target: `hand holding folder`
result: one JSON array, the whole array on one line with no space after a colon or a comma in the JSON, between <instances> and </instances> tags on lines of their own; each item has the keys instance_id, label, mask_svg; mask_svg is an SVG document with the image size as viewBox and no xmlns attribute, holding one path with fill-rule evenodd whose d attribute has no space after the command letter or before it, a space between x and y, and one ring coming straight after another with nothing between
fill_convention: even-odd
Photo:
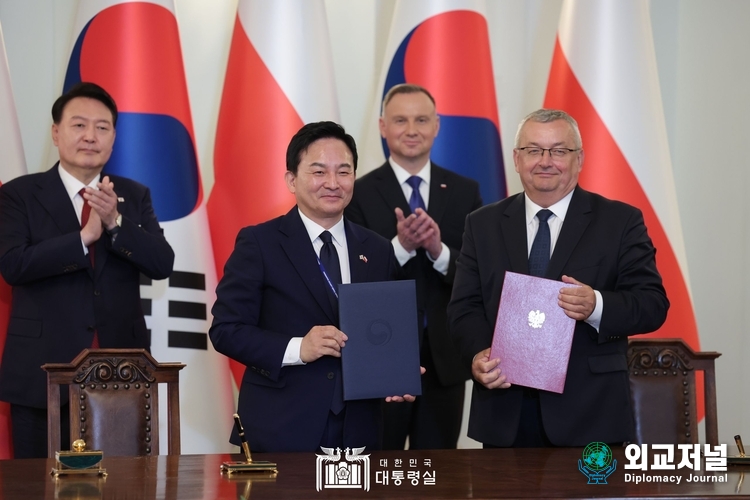
<instances>
[{"instance_id":1,"label":"hand holding folder","mask_svg":"<svg viewBox=\"0 0 750 500\"><path fill-rule=\"evenodd\" d=\"M416 396L408 394L401 396L389 396L385 398L386 402L390 403L395 402L395 403L406 402L415 402ZM420 366L420 375L424 375L426 371L425 367Z\"/></svg>"},{"instance_id":2,"label":"hand holding folder","mask_svg":"<svg viewBox=\"0 0 750 500\"><path fill-rule=\"evenodd\" d=\"M472 363L471 369L473 378L485 387L489 389L495 389L497 388L506 389L512 385L507 381L507 377L503 374L500 366L501 362L500 358L490 359L491 348L487 348L476 355Z\"/></svg>"},{"instance_id":3,"label":"hand holding folder","mask_svg":"<svg viewBox=\"0 0 750 500\"><path fill-rule=\"evenodd\" d=\"M300 347L300 360L308 364L326 355L337 357L341 357L341 350L345 345L348 338L344 333L335 327L330 325L323 326L314 326L303 338Z\"/></svg>"}]
</instances>

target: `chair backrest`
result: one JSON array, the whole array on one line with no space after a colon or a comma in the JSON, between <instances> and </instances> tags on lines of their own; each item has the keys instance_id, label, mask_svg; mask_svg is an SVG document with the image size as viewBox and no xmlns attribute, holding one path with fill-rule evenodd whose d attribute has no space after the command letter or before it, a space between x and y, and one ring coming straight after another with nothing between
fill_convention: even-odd
<instances>
[{"instance_id":1,"label":"chair backrest","mask_svg":"<svg viewBox=\"0 0 750 500\"><path fill-rule=\"evenodd\" d=\"M715 360L722 354L715 352L695 352L680 339L646 339L630 338L628 349L628 360L631 396L636 430L635 443L640 444L694 444L699 442L696 379L696 371L702 371L704 375L705 438L707 444L718 445L718 433L716 395Z\"/></svg>"},{"instance_id":2,"label":"chair backrest","mask_svg":"<svg viewBox=\"0 0 750 500\"><path fill-rule=\"evenodd\" d=\"M158 384L167 383L168 455L180 455L179 372L185 365L181 363L158 363L145 349L85 349L70 363L45 364L41 367L48 373L48 455L51 459L60 448L60 385L69 385L70 411L70 442L80 438L84 440L88 450L102 450L105 456L159 455L159 397Z\"/></svg>"}]
</instances>

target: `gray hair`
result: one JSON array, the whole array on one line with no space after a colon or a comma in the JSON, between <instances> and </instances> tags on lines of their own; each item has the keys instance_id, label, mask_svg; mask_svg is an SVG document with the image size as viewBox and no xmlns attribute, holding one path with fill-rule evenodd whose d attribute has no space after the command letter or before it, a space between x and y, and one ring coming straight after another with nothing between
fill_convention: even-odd
<instances>
[{"instance_id":1,"label":"gray hair","mask_svg":"<svg viewBox=\"0 0 750 500\"><path fill-rule=\"evenodd\" d=\"M560 110L542 108L531 113L524 118L519 125L515 138L515 148L520 147L520 134L522 129L526 122L531 121L541 123L548 123L560 120L566 121L570 126L574 134L575 149L582 149L582 140L578 125L574 118L564 111Z\"/></svg>"}]
</instances>

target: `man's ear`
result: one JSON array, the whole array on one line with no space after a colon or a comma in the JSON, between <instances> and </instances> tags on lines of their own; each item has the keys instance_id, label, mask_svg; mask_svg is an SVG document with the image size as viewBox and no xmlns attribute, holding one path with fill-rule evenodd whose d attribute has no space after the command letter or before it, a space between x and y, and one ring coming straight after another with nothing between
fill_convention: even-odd
<instances>
[{"instance_id":1,"label":"man's ear","mask_svg":"<svg viewBox=\"0 0 750 500\"><path fill-rule=\"evenodd\" d=\"M285 173L285 181L290 192L293 194L296 192L296 175L292 172L287 170Z\"/></svg>"}]
</instances>

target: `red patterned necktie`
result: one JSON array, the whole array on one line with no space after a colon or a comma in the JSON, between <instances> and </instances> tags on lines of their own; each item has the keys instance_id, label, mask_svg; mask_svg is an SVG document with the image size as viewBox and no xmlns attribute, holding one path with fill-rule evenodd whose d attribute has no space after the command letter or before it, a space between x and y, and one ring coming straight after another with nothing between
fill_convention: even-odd
<instances>
[{"instance_id":1,"label":"red patterned necktie","mask_svg":"<svg viewBox=\"0 0 750 500\"><path fill-rule=\"evenodd\" d=\"M85 188L83 188L78 192L83 200L83 207L81 217L81 229L87 224L90 216L91 208L86 199L84 198ZM91 263L92 268L94 268L95 262L95 243L93 243L87 247L89 252L89 259Z\"/></svg>"},{"instance_id":2,"label":"red patterned necktie","mask_svg":"<svg viewBox=\"0 0 750 500\"><path fill-rule=\"evenodd\" d=\"M87 223L89 219L91 211L91 207L85 198L84 199L85 188L83 188L78 192L83 200L83 207L81 215L81 228L83 228ZM88 246L89 258L92 268L95 269L95 243ZM93 349L99 349L98 334L96 328L94 331L94 335L91 347Z\"/></svg>"}]
</instances>

